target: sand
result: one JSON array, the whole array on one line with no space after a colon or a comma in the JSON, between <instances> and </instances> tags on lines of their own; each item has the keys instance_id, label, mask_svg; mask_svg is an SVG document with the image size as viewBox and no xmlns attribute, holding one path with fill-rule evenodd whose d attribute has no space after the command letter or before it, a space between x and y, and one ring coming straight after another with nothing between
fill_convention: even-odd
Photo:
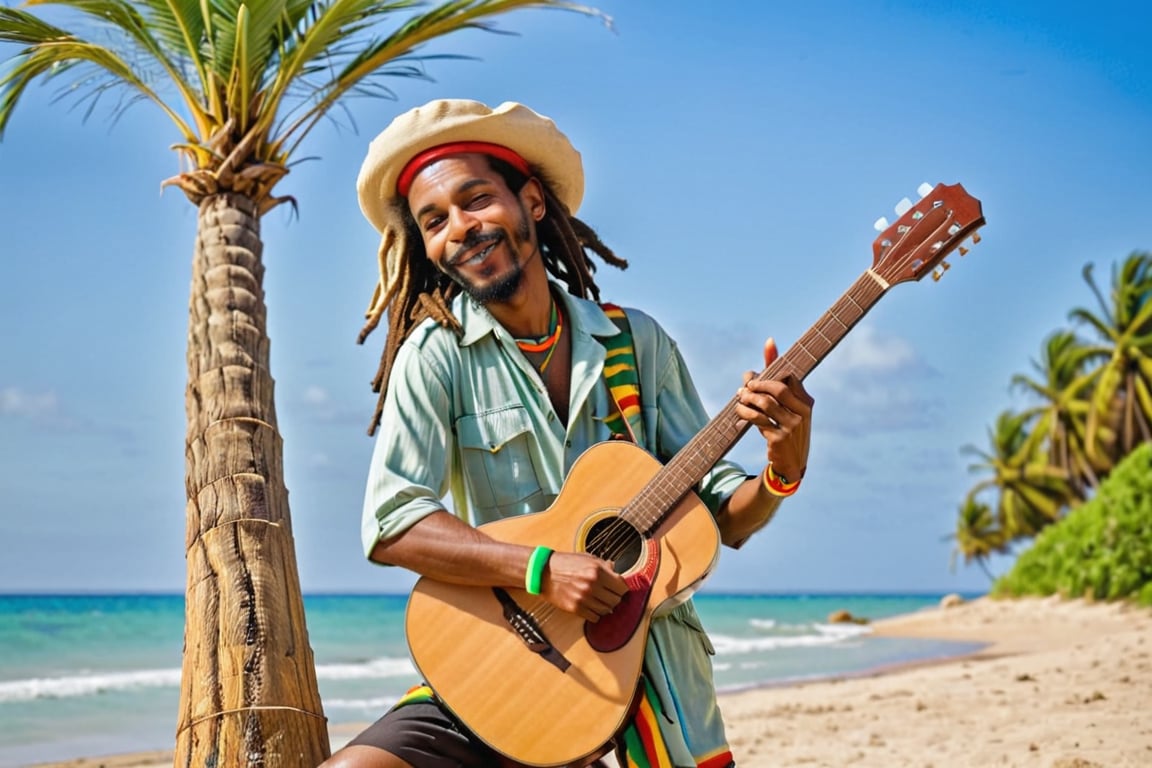
<instances>
[{"instance_id":1,"label":"sand","mask_svg":"<svg viewBox=\"0 0 1152 768\"><path fill-rule=\"evenodd\" d=\"M964 658L877 671L873 674L783 687L762 688L724 696L721 702L739 768L874 766L878 768L990 768L999 766L1037 768L1152 768L1152 611L1124 605L1050 599L999 601L983 599L875 622L872 629L877 634L988 642L983 650ZM44 764L56 768L170 768L172 753L154 752ZM346 725L333 730L333 746L342 744L358 729Z\"/></svg>"},{"instance_id":2,"label":"sand","mask_svg":"<svg viewBox=\"0 0 1152 768\"><path fill-rule=\"evenodd\" d=\"M867 677L748 692L724 698L723 705L734 753L741 768L852 766L936 768L1010 766L1046 768L1149 768L1152 764L1152 612L1124 606L1053 600L982 601L877 622L876 634L990 642L985 650L966 658Z\"/></svg>"}]
</instances>

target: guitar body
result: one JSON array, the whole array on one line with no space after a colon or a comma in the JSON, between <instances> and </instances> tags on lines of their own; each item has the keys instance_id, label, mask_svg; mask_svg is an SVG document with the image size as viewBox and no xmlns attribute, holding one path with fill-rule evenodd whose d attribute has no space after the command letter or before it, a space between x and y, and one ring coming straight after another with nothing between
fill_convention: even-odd
<instances>
[{"instance_id":1,"label":"guitar body","mask_svg":"<svg viewBox=\"0 0 1152 768\"><path fill-rule=\"evenodd\" d=\"M719 534L710 511L694 493L679 501L647 538L638 534L622 546L614 564L631 588L615 611L594 625L520 589L463 586L422 578L415 585L407 608L406 629L412 658L421 675L447 707L489 746L520 763L537 766L569 765L596 754L625 723L641 671L650 621L658 610L684 601L713 569L718 558ZM556 501L548 510L485 524L481 530L497 540L564 551L592 551L607 534L620 539L618 514L663 467L657 459L632 443L617 441L594 445L575 462ZM527 614L539 633L526 636L508 618L508 611ZM542 653L541 639L550 649Z\"/></svg>"}]
</instances>

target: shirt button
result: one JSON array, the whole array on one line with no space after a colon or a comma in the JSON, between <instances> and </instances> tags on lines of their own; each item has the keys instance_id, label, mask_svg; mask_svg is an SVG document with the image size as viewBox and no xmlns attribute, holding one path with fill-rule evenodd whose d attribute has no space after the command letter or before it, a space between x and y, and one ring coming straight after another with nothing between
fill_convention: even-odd
<instances>
[{"instance_id":1,"label":"shirt button","mask_svg":"<svg viewBox=\"0 0 1152 768\"><path fill-rule=\"evenodd\" d=\"M547 419L548 421L552 421L554 419L554 415L551 411L547 415Z\"/></svg>"}]
</instances>

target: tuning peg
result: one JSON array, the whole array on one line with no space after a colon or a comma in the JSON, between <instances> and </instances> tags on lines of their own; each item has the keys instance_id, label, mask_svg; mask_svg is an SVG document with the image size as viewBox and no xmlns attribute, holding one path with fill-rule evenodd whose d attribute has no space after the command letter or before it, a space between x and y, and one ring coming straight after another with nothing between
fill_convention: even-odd
<instances>
[{"instance_id":1,"label":"tuning peg","mask_svg":"<svg viewBox=\"0 0 1152 768\"><path fill-rule=\"evenodd\" d=\"M974 244L981 242L981 235L977 232L973 232L971 239Z\"/></svg>"},{"instance_id":2,"label":"tuning peg","mask_svg":"<svg viewBox=\"0 0 1152 768\"><path fill-rule=\"evenodd\" d=\"M921 198L927 197L931 193L935 186L927 182L923 182L917 187L917 192Z\"/></svg>"},{"instance_id":3,"label":"tuning peg","mask_svg":"<svg viewBox=\"0 0 1152 768\"><path fill-rule=\"evenodd\" d=\"M950 268L950 264L946 261L942 261L940 267L933 271L932 275L933 281L939 281L945 272Z\"/></svg>"},{"instance_id":4,"label":"tuning peg","mask_svg":"<svg viewBox=\"0 0 1152 768\"><path fill-rule=\"evenodd\" d=\"M964 246L959 246L958 251L961 257L966 256L970 249Z\"/></svg>"},{"instance_id":5,"label":"tuning peg","mask_svg":"<svg viewBox=\"0 0 1152 768\"><path fill-rule=\"evenodd\" d=\"M876 220L873 225L876 230L882 232L889 227L889 223L886 217L882 216Z\"/></svg>"},{"instance_id":6,"label":"tuning peg","mask_svg":"<svg viewBox=\"0 0 1152 768\"><path fill-rule=\"evenodd\" d=\"M912 206L912 202L906 197L898 202L895 207L895 211L898 216L903 216Z\"/></svg>"}]
</instances>

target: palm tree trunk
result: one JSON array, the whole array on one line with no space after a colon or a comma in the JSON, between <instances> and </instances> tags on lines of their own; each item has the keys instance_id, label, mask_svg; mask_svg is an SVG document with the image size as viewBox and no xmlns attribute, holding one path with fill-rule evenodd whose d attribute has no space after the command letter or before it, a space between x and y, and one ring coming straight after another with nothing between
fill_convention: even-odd
<instances>
[{"instance_id":1,"label":"palm tree trunk","mask_svg":"<svg viewBox=\"0 0 1152 768\"><path fill-rule=\"evenodd\" d=\"M180 707L174 766L181 767L313 768L329 756L329 744L306 627L282 467L282 440L276 424L263 288L262 246L258 210L249 198L231 193L206 197L200 205L191 285L186 402L187 569L186 620Z\"/></svg>"},{"instance_id":2,"label":"palm tree trunk","mask_svg":"<svg viewBox=\"0 0 1152 768\"><path fill-rule=\"evenodd\" d=\"M996 578L988 566L986 557L982 556L976 558L978 565L985 574L991 584L995 582Z\"/></svg>"}]
</instances>

